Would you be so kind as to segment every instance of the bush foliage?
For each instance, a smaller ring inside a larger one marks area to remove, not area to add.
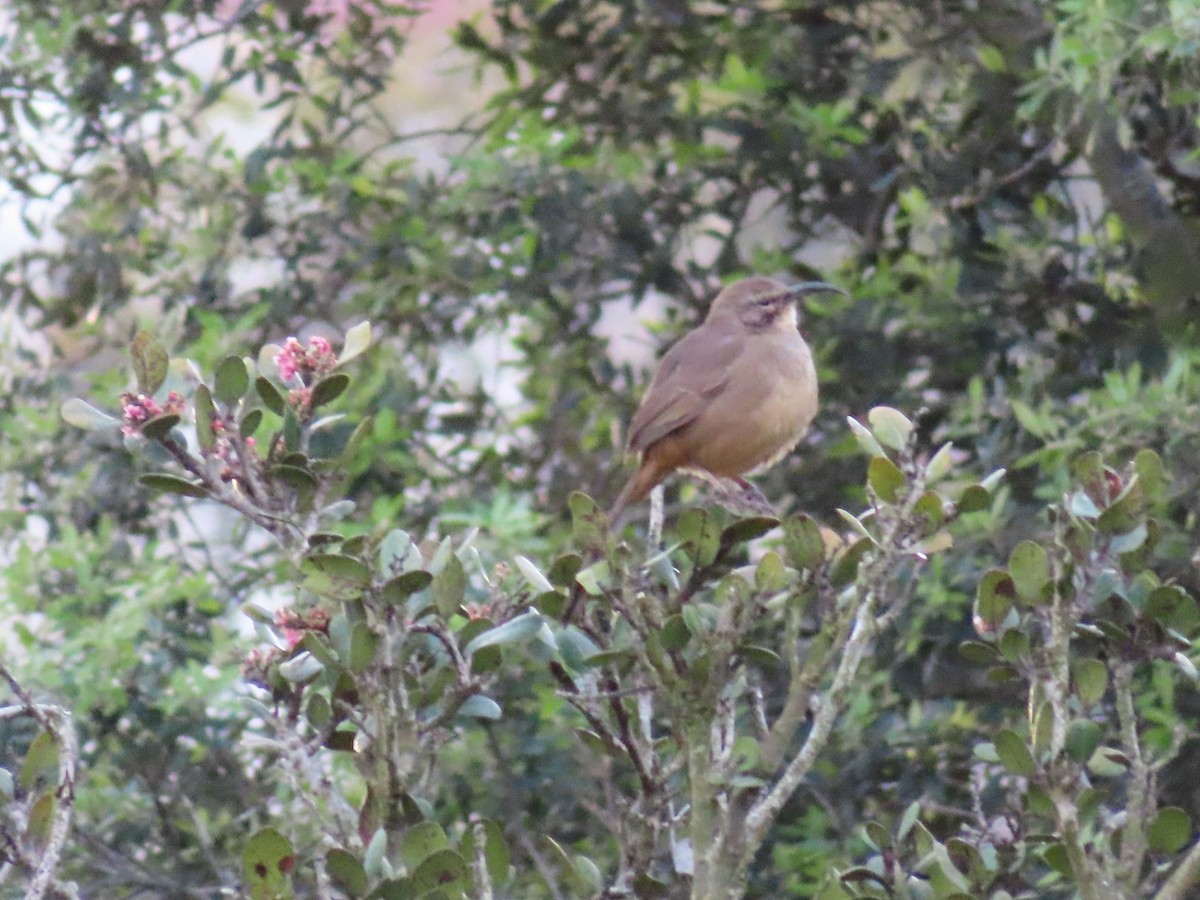
[[[1200,355],[1195,348],[1200,13],[1179,2],[718,3],[495,0],[452,31],[478,85],[455,127],[426,129],[395,121],[390,100],[411,82],[420,9],[392,1],[16,0],[4,14],[0,145],[8,194],[0,207],[27,235],[0,260],[4,313],[0,459],[4,706],[0,707],[0,882],[13,897],[1129,897],[1186,898],[1200,889],[1196,729]],[[649,373],[617,344],[614,319],[644,320],[657,351],[693,324],[722,284],[751,272],[837,280],[851,295],[808,298],[801,325],[820,365],[822,410],[802,448],[757,481],[779,516],[735,517],[684,478],[670,486],[662,540],[636,525],[612,535],[602,512],[625,476],[621,435]],[[252,140],[223,129],[247,109]]]

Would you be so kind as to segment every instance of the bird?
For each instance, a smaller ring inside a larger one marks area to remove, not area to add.
[[[613,528],[627,505],[639,501],[675,471],[685,471],[718,483],[729,478],[745,491],[761,496],[742,476],[771,468],[797,445],[816,414],[818,397],[817,376],[810,349],[798,330],[797,302],[810,293],[847,291],[823,281],[809,281],[789,286],[765,276],[750,276],[727,285],[716,296],[704,321],[674,344],[664,356],[629,426],[627,451],[640,453],[640,462],[608,513]]]

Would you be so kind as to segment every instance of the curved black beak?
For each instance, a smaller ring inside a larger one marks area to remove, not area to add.
[[[820,281],[808,281],[792,285],[787,288],[790,297],[796,300],[810,293],[829,292],[838,293],[844,296],[850,296],[846,290],[831,284]]]

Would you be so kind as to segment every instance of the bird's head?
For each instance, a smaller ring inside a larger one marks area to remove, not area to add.
[[[824,282],[814,281],[787,286],[774,279],[761,276],[754,276],[731,283],[720,292],[710,308],[708,318],[731,316],[749,330],[758,332],[776,329],[795,329],[797,325],[796,302],[809,293],[828,292],[847,294],[843,289]]]

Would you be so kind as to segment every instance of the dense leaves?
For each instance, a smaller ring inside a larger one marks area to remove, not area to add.
[[[1197,353],[1197,15],[1188,3],[694,3],[497,0],[452,28],[480,88],[455,92],[463,126],[421,134],[386,104],[416,78],[405,37],[419,10],[400,3],[27,2],[10,3],[0,63],[4,212],[26,237],[0,260],[0,432],[2,662],[32,691],[71,708],[81,750],[73,830],[57,875],[92,893],[301,895],[331,882],[348,896],[709,896],[1107,896],[1189,896],[1197,820],[1195,489],[1200,485],[1200,357]],[[852,295],[809,297],[801,326],[819,358],[823,406],[806,445],[757,481],[779,516],[732,520],[689,481],[669,488],[664,547],[610,532],[603,511],[622,479],[622,434],[655,352],[692,324],[722,282],[747,273],[836,278]],[[17,714],[0,722],[3,859],[30,880],[67,794],[52,729]],[[813,751],[792,791],[771,795],[802,748]],[[225,124],[246,109],[258,127],[242,141]],[[743,813],[763,852],[732,841]]]

